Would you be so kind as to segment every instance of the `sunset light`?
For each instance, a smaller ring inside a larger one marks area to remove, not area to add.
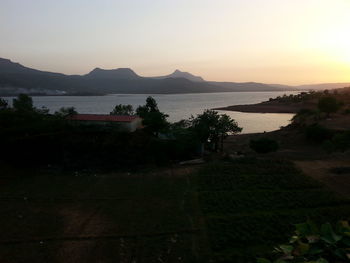
[[[0,0],[0,263],[292,263],[346,263],[350,258],[350,0]]]

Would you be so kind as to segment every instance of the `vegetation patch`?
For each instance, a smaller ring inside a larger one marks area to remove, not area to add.
[[[289,162],[264,159],[245,158],[229,162],[219,162],[206,165],[192,178],[197,188],[200,206],[206,221],[214,262],[254,262],[256,257],[268,256],[273,246],[282,242],[292,234],[295,224],[311,219],[317,222],[335,222],[341,219],[346,219],[350,217],[350,201],[338,196],[310,178],[305,176]]]

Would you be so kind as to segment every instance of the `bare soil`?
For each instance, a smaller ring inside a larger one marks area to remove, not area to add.
[[[295,164],[307,175],[313,178],[322,182],[331,189],[340,194],[349,198],[350,198],[350,173],[338,174],[331,171],[335,168],[346,167],[350,167],[350,154],[344,155],[336,157],[331,158],[326,160],[321,160],[299,161],[295,161]]]
[[[97,174],[38,173],[27,175],[25,171],[12,173],[11,169],[2,170],[0,189],[0,205],[1,209],[0,226],[0,262],[10,263],[21,262],[125,262],[206,262],[201,257],[206,254],[207,246],[203,241],[205,236],[198,210],[197,202],[188,180],[188,175],[194,167],[175,167],[142,174],[123,173]]]

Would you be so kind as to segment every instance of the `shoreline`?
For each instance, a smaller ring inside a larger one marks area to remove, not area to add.
[[[296,103],[286,104],[275,102],[262,102],[260,103],[254,104],[238,105],[234,105],[225,107],[213,108],[213,110],[218,110],[233,111],[249,113],[287,113],[294,114],[298,113],[301,109],[313,109],[314,105],[310,104],[300,103]]]
[[[285,92],[294,92],[299,91],[300,90],[261,90],[257,91],[247,90],[248,91],[242,90],[238,90],[240,91],[223,91],[215,92],[217,91],[209,92],[155,92],[154,93],[150,92],[132,93],[128,92],[122,93],[75,93],[61,94],[57,94],[29,93],[24,93],[32,97],[49,97],[53,96],[58,97],[63,96],[67,97],[72,96],[99,96],[120,95],[166,95],[197,94],[202,94],[223,93],[265,93],[270,92],[268,93]],[[15,93],[13,94],[0,94],[0,97],[15,97],[22,93]]]

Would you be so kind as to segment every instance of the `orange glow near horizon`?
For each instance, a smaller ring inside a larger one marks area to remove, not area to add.
[[[85,74],[96,67],[109,68],[129,67],[142,76],[156,76],[169,74],[177,69],[201,76],[207,80],[244,82],[249,81],[297,85],[302,84],[333,82],[350,82],[350,0],[214,0],[102,0],[96,1],[72,0],[51,1],[45,0],[2,0],[0,11],[0,33],[1,37],[0,56],[20,63],[26,66],[44,70],[69,74]]]

